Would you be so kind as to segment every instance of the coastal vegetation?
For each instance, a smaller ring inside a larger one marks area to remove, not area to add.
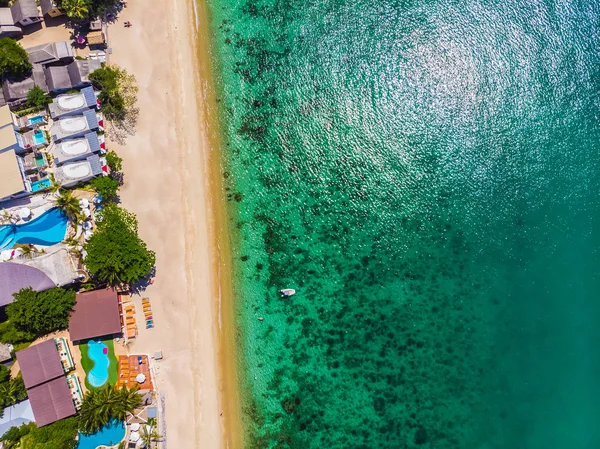
[[[83,20],[89,16],[91,3],[90,0],[61,0],[61,6],[64,11],[69,18],[77,20]]]
[[[120,185],[118,180],[109,175],[110,176],[101,176],[94,178],[90,180],[89,184],[96,192],[98,194],[107,200],[111,200],[117,195]]]
[[[81,211],[79,201],[73,194],[72,190],[60,189],[58,191],[54,201],[55,201],[55,205],[65,213],[69,219],[76,221],[80,219]]]
[[[122,421],[126,418],[128,413],[133,413],[135,409],[139,408],[142,403],[142,398],[137,392],[139,388],[135,387],[130,389],[126,387],[119,388],[115,386],[108,386],[102,389],[89,391],[84,395],[79,416],[79,428],[82,433],[87,434],[95,433],[114,419]]]
[[[30,89],[27,95],[27,101],[26,105],[30,108],[37,108],[41,109],[47,106],[53,100],[37,85]]]
[[[27,53],[21,45],[12,39],[8,38],[0,38],[0,73],[3,78],[22,78],[32,71],[32,66],[29,61],[29,57]]]
[[[15,300],[6,307],[6,311],[9,323],[14,326],[16,330],[25,334],[35,337],[59,330],[67,328],[70,313],[75,303],[75,291],[56,287],[42,292],[37,292],[30,287],[21,290],[14,295]]]
[[[155,253],[147,248],[146,243],[138,236],[138,224],[135,215],[109,201],[101,214],[101,220],[97,220],[97,230],[84,247],[87,255],[84,261],[90,273],[97,283],[107,283],[111,285],[126,284],[134,284],[151,274],[155,261]]]
[[[16,427],[11,427],[0,439],[4,444],[4,449],[10,449],[14,447],[19,447],[23,449],[72,449],[76,447],[77,443],[76,439],[79,423],[78,417],[69,417],[39,428],[33,422]]]
[[[27,392],[21,376],[19,375],[11,379],[10,371],[4,365],[0,365],[0,417],[2,414],[2,410],[7,407],[9,407],[27,398]]]

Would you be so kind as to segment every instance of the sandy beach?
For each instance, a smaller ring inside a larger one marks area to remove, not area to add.
[[[205,104],[207,83],[199,76],[206,65],[193,54],[198,50],[199,58],[208,57],[206,49],[196,49],[192,7],[183,0],[166,0],[149,4],[140,0],[130,0],[116,23],[109,28],[109,41],[113,52],[109,62],[125,68],[136,77],[139,86],[138,103],[140,112],[135,135],[128,138],[124,146],[111,145],[123,159],[125,180],[121,193],[122,206],[138,215],[140,235],[157,255],[156,281],[142,295],[151,298],[155,324],[152,330],[140,329],[140,334],[129,350],[133,353],[151,353],[161,349],[165,358],[156,364],[156,382],[166,401],[166,448],[217,448],[238,447],[232,435],[230,417],[236,416],[232,359],[226,357],[230,331],[223,327],[221,262],[216,251],[220,194],[212,178],[218,178],[218,167],[210,169],[218,160],[211,152],[212,143],[209,132],[218,133],[210,127]],[[132,21],[132,28],[124,28],[123,21]]]

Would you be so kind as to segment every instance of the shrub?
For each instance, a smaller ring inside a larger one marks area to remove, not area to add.
[[[32,66],[29,61],[29,56],[22,46],[15,41],[9,38],[0,38],[0,73],[3,78],[23,78],[31,72]]]
[[[116,152],[112,151],[107,152],[106,156],[106,160],[109,167],[111,171],[118,172],[122,171],[122,158],[119,157]]]
[[[44,108],[52,101],[46,94],[39,86],[35,86],[30,89],[27,95],[27,104],[29,107]]]
[[[115,197],[119,189],[119,182],[115,179],[110,176],[100,176],[95,178],[90,181],[90,186],[100,195],[105,199],[109,200]]]

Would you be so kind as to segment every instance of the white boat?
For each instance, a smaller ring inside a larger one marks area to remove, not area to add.
[[[292,296],[297,292],[293,289],[283,289],[279,291],[281,292],[279,293],[283,296],[281,297],[288,297]]]

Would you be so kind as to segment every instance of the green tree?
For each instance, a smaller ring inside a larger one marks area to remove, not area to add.
[[[56,206],[62,210],[66,214],[68,218],[74,221],[78,221],[81,217],[81,209],[79,204],[79,200],[74,196],[72,191],[68,190],[59,190],[57,195],[54,201]]]
[[[27,287],[14,294],[15,300],[6,307],[6,311],[9,321],[19,330],[39,336],[58,330],[67,329],[70,313],[75,303],[75,291],[61,288],[54,288],[41,292],[37,292],[30,287]]]
[[[136,409],[140,407],[142,403],[142,397],[137,393],[138,387],[130,389],[123,387],[121,388],[108,386],[100,390],[90,390],[84,395],[79,415],[79,427],[82,432],[88,434],[95,433],[114,419],[123,420]]]
[[[29,56],[22,46],[12,39],[8,38],[0,38],[0,73],[3,78],[23,78],[31,72],[32,66],[29,61]]]
[[[32,333],[22,331],[16,328],[13,322],[9,321],[4,321],[6,322],[0,323],[0,342],[7,344],[15,344],[34,341],[36,335],[30,334]]]
[[[4,365],[0,364],[0,384],[3,384],[9,381],[10,379],[10,370]]]
[[[97,221],[97,230],[85,245],[86,257],[84,261],[90,273],[99,281],[115,285],[122,283],[133,284],[148,276],[155,264],[155,253],[147,248],[146,244],[138,236],[137,220],[135,216],[113,203],[107,203],[101,216],[101,221]]]
[[[78,430],[78,417],[70,417],[39,428],[33,423],[28,424],[29,428],[25,435],[20,438],[20,449],[72,449],[76,447],[77,443],[76,438]]]
[[[119,157],[116,152],[111,150],[106,153],[106,160],[109,167],[111,171],[116,172],[120,172],[122,169],[122,158]]]
[[[124,121],[129,113],[133,111],[137,98],[138,89],[133,75],[128,74],[126,70],[114,65],[107,65],[97,69],[89,75],[89,79],[95,87],[101,91],[98,97],[102,103],[102,111],[107,120],[120,122]]]
[[[72,19],[79,20],[83,20],[87,18],[90,14],[91,0],[62,0],[61,5],[65,12],[68,17]]]
[[[50,103],[52,102],[51,98],[38,86],[34,86],[34,87],[30,89],[27,95],[27,105],[30,107],[44,108]]]
[[[7,382],[0,384],[0,406],[4,407],[8,407],[13,405],[27,398],[27,392],[22,378],[20,375],[15,378]]]
[[[105,199],[110,200],[116,196],[120,186],[118,181],[111,176],[98,176],[100,177],[93,178],[90,182],[90,184],[95,191]]]
[[[140,436],[143,443],[142,447],[151,448],[153,443],[163,437],[156,430],[154,426],[149,424],[145,425],[140,428]]]

